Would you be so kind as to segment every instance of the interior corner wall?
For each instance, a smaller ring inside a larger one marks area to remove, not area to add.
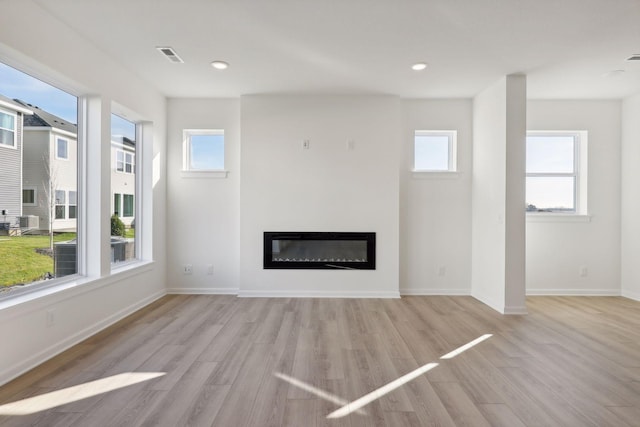
[[[638,99],[627,102],[624,121],[621,116],[621,102],[617,100],[529,100],[527,109],[528,129],[533,131],[564,130],[587,131],[587,152],[588,168],[587,187],[588,217],[580,221],[555,216],[548,219],[533,217],[527,218],[526,231],[527,293],[537,295],[620,295],[621,213],[621,161],[623,166],[622,184],[626,192],[623,202],[622,216],[626,219],[622,232],[623,240],[622,245],[627,247],[626,255],[633,254],[636,243],[627,236],[635,228],[636,219],[633,215],[640,207],[637,203],[637,188],[638,168],[636,162],[638,151]],[[630,267],[637,262],[631,256],[623,269],[629,278]],[[621,160],[621,121],[625,127],[625,141]]]
[[[526,313],[524,302],[524,260],[516,257],[524,257],[524,140],[526,132],[526,76],[511,75],[505,77],[476,96],[473,101],[473,167],[472,190],[472,259],[471,290],[473,296],[501,313]]]
[[[640,258],[640,197],[638,197],[638,189],[640,182],[640,167],[638,167],[638,159],[640,159],[640,93],[622,100],[622,113],[621,186],[621,292],[623,296],[640,301],[640,270],[637,265]]]
[[[168,161],[168,217],[167,238],[170,243],[168,247],[168,292],[173,293],[237,293],[239,280],[240,178],[240,99],[168,99],[168,141],[167,145]],[[183,174],[183,133],[184,129],[224,129],[225,153],[225,169],[229,172],[227,178],[215,178],[199,175]],[[182,268],[186,265],[192,265],[192,274],[186,276]]]
[[[407,99],[402,101],[403,131],[403,148],[400,173],[400,292],[404,295],[469,295],[471,275],[471,199],[472,133],[472,103],[470,99],[430,100]],[[415,130],[457,130],[457,173],[412,174]]]
[[[392,96],[284,96],[256,95],[241,97],[241,126],[242,130],[241,169],[240,296],[314,296],[399,297],[399,155],[401,148],[400,99]],[[263,270],[263,235],[264,231],[340,231],[377,232],[376,270]],[[309,140],[309,149],[303,149],[303,140]],[[348,148],[352,140],[353,149]]]

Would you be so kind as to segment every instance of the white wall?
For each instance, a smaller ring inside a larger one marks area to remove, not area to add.
[[[473,168],[472,191],[472,272],[471,281],[472,295],[501,313],[525,313],[524,297],[524,151],[526,100],[526,80],[524,76],[512,75],[502,79],[476,96],[473,101]]]
[[[621,160],[622,177],[621,190],[621,294],[640,301],[640,270],[637,265],[640,258],[640,198],[637,193],[640,181],[640,94],[624,99],[622,106],[622,137]]]
[[[234,293],[238,292],[239,274],[240,215],[239,208],[240,190],[240,99],[169,99],[168,104],[168,204],[167,208],[168,222],[167,232],[168,246],[168,288],[171,293]],[[213,178],[200,174],[182,174],[183,148],[183,129],[223,129],[225,141],[225,167],[229,172],[227,178]],[[193,275],[183,275],[183,265],[193,265]],[[213,265],[213,274],[209,274],[208,265]]]
[[[403,295],[415,294],[470,294],[471,260],[471,198],[472,134],[472,100],[402,100],[403,128],[403,148],[400,175],[401,184],[400,221],[400,290]],[[414,134],[415,130],[457,130],[457,173],[411,173],[413,165]]]
[[[399,155],[401,148],[400,102],[398,98],[386,96],[246,96],[241,98],[242,145],[241,170],[242,181],[241,202],[241,270],[240,295],[277,295],[366,296],[399,297]],[[357,231],[377,233],[377,270],[263,270],[263,235],[264,231]],[[302,142],[306,139],[310,141],[310,148],[303,151]],[[354,140],[354,150],[347,150],[348,140]]]
[[[141,268],[124,271],[110,277],[95,278],[88,283],[53,294],[40,296],[35,295],[0,303],[0,335],[4,338],[0,356],[0,384],[49,358],[165,293],[165,221],[166,193],[165,160],[166,107],[165,98],[152,87],[100,52],[65,25],[57,21],[30,0],[10,3],[0,16],[0,60],[76,94],[99,94],[107,106],[113,101],[135,113],[135,118],[153,122],[153,146],[144,147],[146,159],[154,168],[139,172],[144,186],[143,204],[145,209],[152,211],[151,229],[143,240],[154,246],[145,253],[145,257],[154,261]],[[109,135],[106,131],[101,133],[103,139],[93,140],[91,149],[104,145],[108,154]],[[109,167],[99,169],[103,184],[100,191],[108,193]],[[108,228],[108,194],[103,197],[107,204],[100,211],[103,225]],[[47,312],[53,313],[55,321],[52,326],[46,327]],[[108,248],[108,237],[101,243]],[[100,159],[105,165],[109,159]]]
[[[527,221],[527,294],[569,294],[616,295],[620,293],[620,202],[621,101],[600,101],[578,100],[572,101],[534,100],[528,102],[528,130],[575,130],[588,132],[588,154],[587,211],[591,221],[567,221],[562,218],[541,222],[530,217]],[[629,178],[633,175],[632,169],[638,168],[628,163]],[[587,267],[587,276],[580,276],[581,267]],[[627,201],[632,204],[638,198],[634,196]],[[638,122],[631,119],[624,122],[629,123]],[[631,143],[625,148],[633,150]]]

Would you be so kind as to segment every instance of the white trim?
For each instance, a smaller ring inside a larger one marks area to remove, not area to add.
[[[0,99],[0,107],[4,107],[6,109],[14,110],[18,112],[20,112],[24,114],[31,115],[33,114],[33,111],[16,103],[11,103]]]
[[[471,288],[460,288],[456,289],[444,288],[440,289],[426,288],[401,288],[399,293],[403,296],[471,296]]]
[[[182,172],[205,172],[210,174],[217,172],[219,175],[207,176],[213,178],[226,178],[226,171],[224,167],[226,164],[226,146],[224,129],[183,129],[183,161]],[[223,169],[191,169],[191,135],[203,135],[222,136],[223,142]],[[225,176],[219,176],[220,172],[225,172]]]
[[[5,128],[0,126],[0,130],[6,130],[13,133],[13,144],[11,145],[0,143],[0,147],[9,148],[16,150],[18,149],[18,131],[19,127],[18,116],[16,112],[9,111],[5,109],[0,108],[0,112],[9,116],[12,116],[14,120],[14,129]]]
[[[640,301],[640,292],[636,292],[632,291],[622,290],[621,292],[621,296],[623,297],[637,301]]]
[[[360,292],[354,291],[304,291],[298,290],[276,291],[248,290],[240,290],[237,297],[263,297],[286,298],[383,298],[387,299],[392,298],[400,298],[400,293],[396,291],[390,291],[370,292],[364,291]]]
[[[620,296],[621,294],[620,289],[526,289],[526,295],[529,296]]]
[[[54,135],[59,134],[66,137],[70,138],[77,142],[77,134],[72,132],[61,129],[55,127],[47,126],[25,126],[22,130],[35,131],[50,132]]]
[[[47,348],[32,356],[4,370],[0,371],[0,385],[6,384],[13,379],[52,358],[66,350],[112,325],[133,313],[154,302],[166,295],[166,291],[162,290],[155,293],[135,303],[130,305],[98,322],[85,328],[79,332],[56,344]]]
[[[228,177],[229,171],[225,170],[213,171],[208,171],[186,170],[181,170],[181,178],[195,178],[218,179],[224,179]]]
[[[126,267],[113,272],[108,276],[100,278],[75,275],[53,280],[38,282],[6,292],[0,295],[0,317],[4,321],[18,315],[26,314],[30,312],[42,310],[46,307],[103,287],[111,284],[153,270],[154,261],[137,261],[126,265]],[[29,303],[27,311],[23,307],[23,303]]]
[[[457,172],[457,130],[414,130],[413,151],[413,167],[412,172],[421,172],[434,173],[453,172]],[[448,164],[446,170],[437,170],[415,169],[416,160],[415,156],[416,150],[416,136],[443,136],[448,138],[448,148],[447,152],[448,156]]]
[[[418,179],[458,179],[461,174],[459,171],[437,171],[415,170],[410,170],[411,174],[413,178]]]
[[[566,222],[585,222],[583,223],[591,222],[592,215],[583,215],[571,213],[561,214],[563,213],[531,213],[527,212],[526,215],[526,222],[539,223]]]
[[[238,295],[239,289],[237,288],[168,288],[167,291],[168,294],[173,294],[196,295]]]
[[[526,306],[505,306],[503,313],[505,315],[527,315],[528,313]]]

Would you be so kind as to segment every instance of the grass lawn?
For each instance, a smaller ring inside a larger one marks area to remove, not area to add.
[[[1,262],[0,269],[0,286],[7,286],[19,283],[29,283],[40,279],[45,274],[50,271],[53,275],[54,268],[53,261],[51,257],[37,253],[36,248],[49,248],[49,236],[44,236],[20,236],[16,237],[0,236],[0,258]],[[76,237],[75,233],[62,233],[54,236],[54,242],[72,240]]]

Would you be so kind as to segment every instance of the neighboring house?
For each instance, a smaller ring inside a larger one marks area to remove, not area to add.
[[[134,225],[135,209],[135,141],[126,137],[113,135],[111,143],[111,192],[112,196],[111,201],[111,213],[118,215],[127,228]]]
[[[77,125],[47,112],[37,107],[20,100],[14,100],[20,104],[31,109],[34,115],[24,117],[23,179],[23,196],[22,209],[23,215],[39,216],[39,227],[41,231],[48,232],[50,228],[50,214],[53,214],[52,227],[54,231],[76,231],[77,213]]]
[[[31,109],[6,97],[0,95],[0,232],[6,232],[8,223],[12,228],[18,226],[18,217],[23,216],[22,203],[22,184],[23,168],[22,164],[23,150],[23,116],[29,117],[32,113]]]

